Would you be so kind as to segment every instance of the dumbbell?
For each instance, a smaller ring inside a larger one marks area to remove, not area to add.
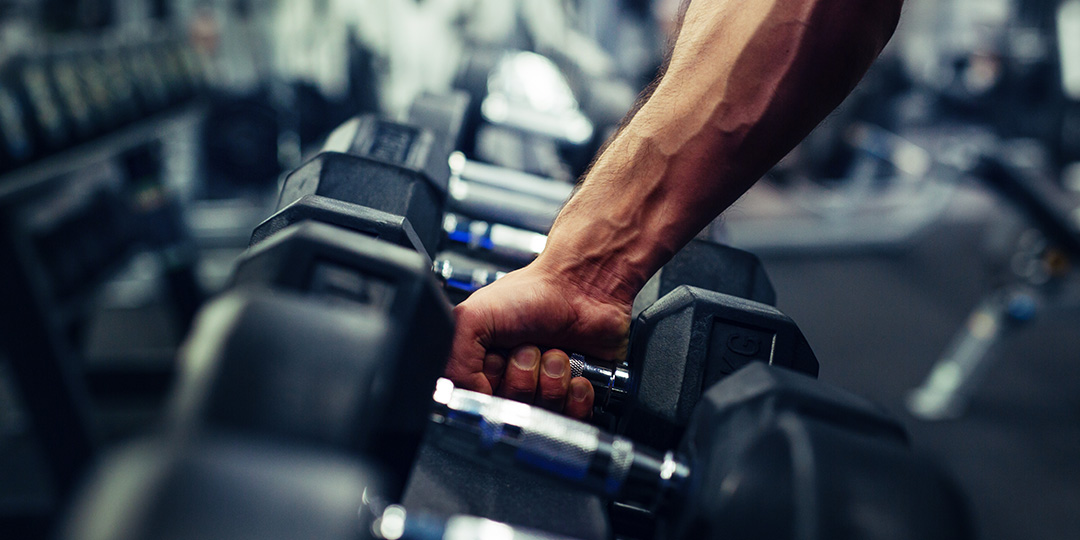
[[[426,321],[403,328],[377,304],[363,306],[351,301],[252,286],[239,286],[205,306],[183,348],[177,382],[169,410],[171,431],[189,438],[203,433],[228,432],[259,440],[333,450],[355,456],[363,456],[386,469],[388,496],[395,501],[413,474],[415,455],[429,418],[434,381],[443,367],[443,357],[403,356],[399,351],[403,347],[431,346],[436,322]],[[594,497],[583,494],[565,499],[587,503],[569,507],[572,512],[583,515],[576,523],[594,523],[603,508]],[[438,367],[434,376],[428,376],[426,368],[433,363]],[[550,498],[562,494],[560,490],[546,494]],[[574,530],[561,528],[562,534],[572,534]],[[449,343],[442,341],[442,356]],[[458,513],[472,507],[456,508]],[[534,526],[543,524],[526,520]]]
[[[137,99],[143,114],[151,114],[160,110],[168,105],[168,91],[157,59],[146,44],[136,44],[122,48],[119,55],[123,59],[127,72],[133,76]]]
[[[117,108],[125,105],[115,103],[113,95],[109,87],[104,67],[93,53],[89,51],[83,51],[73,57],[73,61],[77,67],[76,71],[86,95],[86,100],[92,111],[98,133],[99,132],[114,128],[122,122],[122,115],[118,113]]]
[[[678,439],[706,389],[750,363],[768,364],[816,377],[818,372],[817,359],[797,325],[773,306],[682,284],[640,313],[632,325],[628,358],[625,365],[606,364],[576,356],[570,360],[572,374],[587,377],[596,389],[596,411],[616,414],[615,431],[658,448],[670,447]]]
[[[402,363],[392,351],[406,335],[392,331],[384,312],[373,306],[364,308],[249,287],[234,291],[207,306],[186,346],[172,414],[174,432],[185,438],[226,431],[270,441],[350,451],[386,463],[399,462],[392,470],[399,474],[419,440],[415,427],[435,403],[433,441],[442,447],[486,461],[539,468],[634,508],[655,509],[671,531],[729,530],[716,516],[745,521],[752,532],[782,520],[749,520],[739,511],[761,504],[778,504],[786,519],[805,512],[799,499],[763,500],[775,495],[771,481],[783,482],[777,491],[787,494],[808,481],[815,491],[851,493],[851,499],[831,500],[826,517],[847,528],[855,518],[845,513],[856,505],[894,496],[900,479],[930,492],[903,498],[904,526],[929,527],[927,507],[952,512],[941,483],[906,454],[903,429],[864,402],[787,370],[754,363],[710,389],[698,409],[679,450],[662,453],[639,448],[635,442],[527,405],[460,390],[444,379],[436,387],[433,400],[401,400],[403,411],[387,403],[395,394],[427,385],[412,378],[413,366]],[[756,461],[755,447],[779,436],[785,444],[799,444],[794,472],[784,456],[765,452],[765,462]],[[745,470],[773,472],[770,482],[753,484],[725,499],[719,486],[744,477]],[[804,458],[810,455],[812,471],[806,472]],[[870,479],[845,473],[849,468]],[[667,537],[701,537],[679,533]]]
[[[305,219],[317,219],[403,245],[411,245],[433,257],[444,232],[452,244],[466,245],[511,266],[528,264],[542,248],[544,237],[535,231],[546,232],[573,187],[568,184],[544,179],[514,171],[470,162],[455,152],[468,100],[462,93],[443,96],[423,95],[410,108],[408,125],[367,117],[350,120],[334,131],[325,144],[323,153],[288,176],[279,201],[279,210],[252,234],[252,245],[290,224]]]
[[[452,197],[459,206],[483,201],[472,214],[507,215],[503,217],[529,215],[516,206],[503,206],[516,195],[528,199],[543,198],[550,209],[543,219],[549,224],[558,209],[557,201],[570,195],[570,185],[532,178],[514,171],[498,171],[492,167],[469,162],[457,154],[444,169],[439,162],[459,135],[464,99],[453,94],[446,96],[421,95],[410,110],[410,119],[434,133],[430,140],[420,128],[381,121],[371,117],[349,121],[330,136],[325,148],[339,150],[343,153],[326,153],[291,174],[282,191],[278,212],[256,228],[251,238],[254,245],[287,225],[306,219],[323,221],[434,255],[438,237],[437,220],[451,241],[504,255],[513,263],[524,264],[541,251],[547,238],[537,233],[499,224],[462,219],[451,213],[443,220],[438,199],[443,189],[469,191]],[[639,300],[646,306],[678,283],[690,283],[771,304],[776,300],[758,260],[748,254],[698,241],[680,252],[648,285]],[[498,193],[476,199],[470,194],[481,188]],[[394,167],[378,161],[387,154],[397,155]],[[713,267],[713,272],[696,272],[692,270]]]
[[[81,139],[90,137],[98,131],[100,126],[96,111],[92,108],[88,94],[79,75],[79,68],[76,63],[74,55],[57,55],[48,59],[45,70],[48,70],[50,80],[54,86],[58,100],[72,130],[76,137]]]
[[[817,375],[817,360],[795,323],[771,306],[703,289],[681,285],[640,314],[633,326],[628,366],[574,356],[571,366],[574,374],[586,377],[595,386],[597,411],[615,417],[617,430],[658,447],[670,447],[685,425],[704,388],[747,363],[758,361]],[[404,283],[427,283],[421,294],[408,297],[411,303],[422,297],[424,305],[411,307],[412,319],[402,318],[402,325],[411,327],[418,316],[438,304],[431,275],[425,275],[423,256],[349,231],[316,222],[303,222],[291,226],[251,248],[238,261],[233,280],[235,285],[256,284],[349,301],[365,296],[356,292],[357,286],[338,283],[375,283],[394,280],[392,289],[405,288]],[[450,335],[449,315],[422,324],[424,331]],[[758,280],[736,281],[751,288],[763,288]],[[446,353],[430,347],[428,356],[444,358]],[[411,256],[407,272],[397,260]],[[321,268],[334,268],[334,275]]]
[[[373,295],[371,304],[335,303],[293,293],[248,287],[231,291],[209,302],[198,315],[180,356],[181,373],[168,409],[169,429],[190,438],[213,432],[230,432],[261,440],[319,448],[370,458],[386,469],[392,482],[391,495],[398,496],[409,475],[428,418],[431,390],[442,369],[450,335],[448,308],[412,321],[398,319],[385,309],[399,294]]]
[[[44,62],[40,57],[21,57],[10,60],[3,77],[9,88],[13,88],[19,101],[26,106],[28,122],[28,131],[34,136],[33,144],[40,152],[57,150],[72,142],[74,138],[52,84]]]
[[[423,402],[443,370],[453,328],[451,309],[430,270],[429,263],[423,254],[346,230],[314,221],[305,221],[291,226],[248,250],[238,263],[232,279],[235,288],[259,288],[303,294],[347,314],[350,309],[360,310],[373,322],[376,314],[385,319],[386,332],[394,332],[384,344],[387,350],[377,353],[387,366],[379,380],[397,390],[370,396],[373,401],[388,401],[387,417],[395,421],[389,427],[407,434],[391,439],[409,441],[404,450],[388,446],[390,452],[383,457],[404,480],[411,463],[415,440],[419,439],[426,417],[423,411],[415,413],[414,404]],[[267,332],[277,324],[288,338],[290,309],[282,305],[276,319],[268,310]],[[320,338],[309,343],[313,354],[326,346]],[[255,327],[249,330],[253,336],[265,331]],[[310,317],[325,317],[313,312]],[[363,446],[363,442],[348,443]]]
[[[454,388],[449,380],[440,380],[435,395],[433,443],[465,457],[493,466],[529,469],[608,496],[620,507],[654,512],[657,517],[657,538],[966,538],[972,535],[963,501],[953,485],[933,465],[911,454],[901,425],[864,400],[800,374],[755,363],[713,386],[705,395],[677,451],[658,452],[585,424],[528,405]]]
[[[335,199],[336,210],[350,216],[335,218],[334,223],[370,235],[386,233],[386,219],[370,226],[366,214],[372,210],[383,212],[409,223],[424,252],[433,257],[443,233],[443,216],[447,209],[465,211],[472,218],[501,217],[516,225],[531,224],[540,227],[548,227],[559,209],[549,201],[515,189],[505,189],[452,176],[448,159],[453,143],[457,109],[451,108],[442,116],[432,114],[422,117],[431,127],[398,123],[369,116],[352,119],[335,130],[328,138],[321,153],[286,178],[275,214],[253,232],[252,243],[257,243],[279,229],[303,219],[327,219],[325,199]],[[409,233],[401,232],[396,236],[407,237]],[[569,196],[570,185],[563,188]],[[524,181],[517,177],[518,187]]]
[[[97,62],[107,90],[110,96],[111,111],[118,124],[122,124],[137,119],[140,114],[133,77],[127,70],[123,60],[120,55],[121,51],[113,47],[97,52]]]
[[[239,259],[231,281],[237,285],[258,284],[289,290],[296,290],[333,300],[346,300],[352,303],[376,306],[390,314],[402,327],[423,326],[436,335],[449,335],[452,324],[450,309],[431,271],[428,259],[421,253],[347,230],[315,221],[302,221],[279,232],[267,240],[247,250]],[[434,340],[424,352],[426,356],[438,355],[440,340]]]
[[[28,130],[28,120],[25,108],[14,89],[9,87],[7,78],[0,77],[0,171],[5,171],[29,160],[33,157],[35,150],[34,142],[31,134]]]
[[[416,220],[402,215],[423,206],[429,214],[437,208],[433,196],[424,198],[425,204],[407,204],[389,213],[339,200],[364,201],[383,195],[367,175],[376,175],[381,163],[360,156],[398,152],[398,162],[424,165],[408,169],[408,192],[430,193],[428,182],[438,168],[430,154],[422,149],[437,146],[437,140],[453,141],[460,124],[461,100],[432,98],[419,101],[412,115],[429,125],[438,137],[426,138],[428,132],[396,124],[383,124],[373,119],[354,120],[333,133],[326,146],[347,149],[353,154],[323,154],[341,161],[340,166],[331,161],[322,162],[317,182],[326,195],[307,196],[260,225],[252,236],[255,243],[297,220],[317,219],[363,232],[420,250],[425,241],[416,243],[407,224]],[[747,336],[745,332],[725,337],[750,340],[738,347],[730,343],[722,350],[712,346],[713,361],[709,359],[709,344],[702,343],[684,351],[689,354],[670,360],[688,366],[672,374],[646,367],[656,364],[632,357],[638,372],[651,371],[655,374],[643,379],[634,376],[635,369],[574,360],[574,373],[588,377],[597,388],[599,412],[623,413],[627,403],[638,395],[650,397],[639,418],[656,418],[655,422],[640,420],[642,435],[677,437],[678,426],[684,425],[702,387],[754,357],[817,375],[817,363],[796,326],[782,314],[768,307],[749,311],[758,317],[748,322],[775,334],[772,338],[760,332]],[[651,280],[637,300],[638,310],[680,283],[690,283],[768,303],[776,299],[759,261],[748,253],[697,240],[683,250]],[[686,336],[694,320],[705,329],[695,335],[699,340],[723,333],[716,329],[726,327],[705,322],[716,318],[716,314],[700,310],[696,318],[683,316]],[[286,202],[310,187],[293,174],[283,190],[282,200]],[[683,338],[675,333],[676,325],[667,323],[657,332],[655,340]],[[437,270],[453,279],[455,270],[442,262]],[[470,286],[474,286],[479,272],[457,269],[457,274],[472,274]],[[653,423],[675,423],[672,429],[653,429]],[[754,340],[775,340],[766,349]],[[668,395],[681,390],[686,397]],[[374,135],[381,129],[387,130],[383,135]],[[720,362],[735,364],[722,368]],[[311,167],[317,160],[300,169]],[[295,257],[281,260],[298,261]]]
[[[816,377],[818,370],[817,359],[795,322],[771,305],[776,296],[758,259],[750,253],[705,241],[695,239],[649,280],[634,302],[629,353],[625,365],[571,354],[571,376],[584,376],[594,385],[597,413],[609,413],[617,418],[614,430],[658,447],[668,447],[678,439],[680,427],[685,425],[703,389],[753,360],[793,369]],[[498,278],[498,272],[464,270],[442,261],[436,268],[460,290],[469,290]]]
[[[462,515],[437,517],[388,504],[383,473],[376,465],[328,452],[249,440],[235,435],[217,434],[190,440],[176,440],[160,434],[129,443],[105,456],[89,476],[60,525],[58,537],[64,540],[160,540],[206,538],[277,540],[308,538],[323,540],[481,540],[497,537],[524,540],[557,540],[565,538],[538,531],[532,531],[477,517]]]

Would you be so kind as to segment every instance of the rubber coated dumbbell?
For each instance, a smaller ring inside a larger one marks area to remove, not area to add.
[[[426,420],[426,409],[416,410],[443,371],[453,328],[451,309],[421,254],[315,221],[296,224],[249,250],[238,266],[233,279],[237,289],[269,289],[285,295],[301,293],[314,300],[310,304],[261,308],[264,302],[238,302],[252,309],[241,314],[267,321],[250,327],[238,323],[228,331],[208,334],[212,338],[247,347],[236,354],[250,361],[253,370],[263,363],[259,355],[269,355],[315,379],[302,388],[315,389],[334,380],[318,382],[320,373],[303,370],[304,357],[325,353],[345,361],[350,359],[379,372],[359,382],[351,383],[336,393],[337,407],[350,408],[362,399],[386,404],[386,410],[372,406],[354,408],[385,417],[387,423],[367,423],[398,434],[385,440],[410,442],[403,447],[380,445],[381,458],[404,478],[412,462],[412,456]],[[321,429],[321,422],[329,422],[325,438],[345,447],[373,447],[376,443],[364,438],[364,432],[354,429],[338,409],[307,413],[312,420],[297,420],[299,428]],[[345,327],[343,337],[301,340],[296,336],[304,327],[316,333],[319,321],[335,325],[330,309],[361,329],[369,321],[387,336],[374,344],[362,344],[363,337]],[[246,340],[262,334],[267,335],[258,354],[251,353]],[[268,413],[263,420],[271,426],[293,417]],[[225,354],[223,346],[190,351],[201,354]],[[269,405],[251,411],[254,416],[274,409]],[[213,314],[199,317],[206,324],[213,324]],[[204,309],[209,313],[223,313],[221,306]],[[191,341],[206,341],[205,329]],[[226,392],[221,399],[241,399]],[[244,410],[224,405],[220,411]],[[362,354],[378,354],[370,360]],[[305,379],[297,374],[297,385]],[[249,338],[236,335],[245,331]],[[208,417],[200,412],[194,417]]]
[[[292,540],[300,537],[327,540],[429,540],[502,537],[523,540],[558,540],[566,538],[539,531],[532,531],[473,516],[455,515],[445,518],[407,510],[386,498],[384,476],[377,466],[329,452],[271,444],[220,434],[178,443],[164,436],[148,437],[128,444],[107,454],[83,486],[61,524],[59,538],[66,540],[175,540],[198,538],[221,538],[263,540]]]
[[[306,197],[322,197],[387,213],[408,220],[420,243],[416,250],[432,255],[439,242],[449,174],[446,154],[438,150],[440,145],[431,132],[420,128],[365,116],[350,120],[332,132],[319,155],[288,175],[281,189],[277,214],[258,227],[253,235],[253,241],[269,236],[276,229],[297,221],[314,217],[306,215],[302,205],[287,211],[286,207]]]
[[[368,494],[381,492],[382,476],[378,468],[326,450],[281,445],[225,434],[213,434],[185,441],[162,435],[133,441],[107,454],[97,465],[75,497],[57,536],[66,540],[178,540],[200,538],[222,538],[260,540],[307,538],[330,539],[364,538],[374,517],[357,510],[365,508]]]
[[[669,447],[677,440],[704,388],[749,362],[758,361],[816,375],[818,366],[815,356],[795,323],[771,306],[703,289],[680,286],[639,315],[633,326],[628,366],[621,366],[575,356],[571,363],[574,374],[588,377],[596,390],[596,411],[613,415],[621,432],[657,447]],[[258,284],[343,300],[356,300],[355,286],[339,286],[334,283],[375,283],[400,279],[420,284],[420,256],[414,253],[411,273],[399,270],[391,263],[408,251],[352,232],[319,223],[307,222],[292,226],[248,250],[238,262],[234,278],[236,284]],[[409,306],[411,317],[395,317],[408,327],[433,328],[430,322],[417,326],[412,322],[435,303],[430,288],[424,288],[422,296],[410,296],[400,304]],[[445,358],[445,352],[427,348],[428,356]],[[321,279],[327,272],[319,268],[333,268],[335,280]]]
[[[327,448],[372,458],[386,467],[399,491],[407,479],[429,416],[431,390],[446,361],[428,349],[433,342],[444,352],[449,340],[449,317],[428,317],[427,325],[402,323],[379,305],[336,304],[287,292],[247,288],[232,291],[208,303],[200,313],[181,353],[182,369],[169,411],[170,424],[178,433],[233,432],[275,441]]]
[[[582,423],[528,405],[454,388],[448,380],[441,380],[435,394],[434,444],[493,466],[530,469],[606,495],[622,507],[656,514],[657,537],[674,538],[970,538],[964,506],[954,487],[937,469],[908,450],[905,433],[898,423],[864,400],[791,372],[754,363],[708,390],[678,450],[659,453]]]
[[[75,141],[76,137],[65,115],[62,103],[56,93],[44,60],[40,57],[15,58],[5,67],[2,79],[15,91],[17,99],[25,105],[28,130],[33,136],[33,145],[40,152],[56,151]]]
[[[452,187],[447,138],[454,136],[442,130],[439,135],[424,127],[364,116],[349,120],[330,135],[320,154],[290,174],[283,185],[276,214],[255,229],[251,244],[257,243],[285,226],[306,219],[323,220],[373,236],[382,237],[433,256],[442,236],[444,212],[448,206],[465,208],[475,217],[529,215],[534,209],[536,198],[509,190],[492,188],[455,178]],[[559,208],[544,207],[544,219],[549,225]],[[406,231],[395,230],[412,228],[415,239]],[[337,215],[329,215],[327,207],[332,207]]]
[[[895,504],[897,488],[931,492],[903,493],[902,525],[933,534],[939,516],[924,522],[927,507],[953,512],[946,487],[911,458],[903,448],[904,434],[897,424],[857,399],[813,383],[810,378],[755,363],[711,389],[699,408],[679,452],[658,453],[641,449],[628,439],[604,434],[596,428],[527,405],[460,390],[443,380],[435,391],[436,444],[482,460],[538,468],[615,499],[628,508],[658,509],[665,531],[706,530],[708,535],[666,534],[670,538],[713,537],[732,528],[716,517],[738,520],[753,533],[809,511],[822,512],[829,527],[862,526],[847,511],[873,502],[874,510],[888,513],[879,500]],[[356,310],[354,319],[314,298],[296,298],[283,304],[283,296],[253,297],[268,291],[237,291],[213,304],[188,344],[187,371],[178,389],[178,418],[204,427],[194,433],[231,430],[309,446],[316,442],[340,449],[338,437],[366,437],[361,454],[385,459],[387,447],[401,453],[416,444],[419,437],[408,437],[405,445],[393,439],[407,433],[363,422],[382,424],[391,421],[382,414],[387,393],[413,382],[399,375],[410,366],[394,366],[377,330],[357,332],[359,321],[379,318],[381,313]],[[791,498],[777,499],[772,481],[780,482],[779,493],[800,492],[790,487],[816,481],[815,491],[853,493],[850,499],[833,496],[822,506]],[[776,456],[776,443],[768,443],[768,453],[756,448],[779,437],[781,442],[804,445],[793,455],[812,456],[811,471],[785,465],[784,455]],[[739,484],[741,491],[719,488],[760,468],[774,473],[767,483]],[[744,510],[777,503],[786,514],[747,520]],[[413,402],[408,418],[426,417],[431,403]],[[784,430],[788,422],[810,435],[797,437]]]
[[[231,433],[255,440],[331,450],[369,460],[385,468],[387,496],[394,501],[412,483],[422,437],[429,420],[435,379],[428,374],[429,365],[443,366],[443,357],[403,356],[400,350],[438,339],[437,320],[401,330],[378,306],[358,306],[348,301],[256,287],[237,288],[206,305],[184,347],[167,426],[183,441],[208,433]],[[596,496],[556,487],[545,490],[532,481],[530,501],[551,501],[543,510],[530,510],[524,524],[547,529],[544,521],[530,518],[544,515],[562,520],[553,530],[576,537],[575,524],[585,524],[595,531],[605,519],[602,504]],[[438,513],[472,513],[478,506],[460,505]],[[506,488],[504,475],[480,499]],[[487,517],[514,518],[495,509]],[[449,471],[453,463],[442,465],[440,472]],[[554,513],[561,508],[572,514]],[[459,493],[467,500],[468,490]]]
[[[8,81],[0,75],[0,172],[9,170],[31,159],[36,151],[33,134],[29,129],[30,123],[26,108],[13,87],[8,87]]]
[[[615,431],[657,448],[669,448],[677,441],[706,389],[748,364],[758,363],[781,367],[813,377],[818,375],[818,361],[796,323],[772,306],[712,291],[683,285],[678,287],[640,313],[632,325],[628,359],[625,365],[605,364],[575,356],[571,362],[572,374],[587,377],[596,389],[596,410],[616,414]]]

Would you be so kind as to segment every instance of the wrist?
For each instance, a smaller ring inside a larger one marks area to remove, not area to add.
[[[611,303],[630,305],[640,289],[652,275],[675,251],[669,244],[674,237],[664,224],[655,219],[655,206],[640,202],[648,198],[637,192],[647,184],[622,175],[619,183],[612,182],[600,161],[581,188],[562,211],[549,233],[547,245],[534,264],[541,270],[589,295]]]
[[[599,257],[585,246],[577,246],[572,243],[553,244],[549,242],[548,246],[530,266],[561,284],[603,303],[629,306],[649,276],[642,278],[639,272],[624,263],[613,253],[609,256]]]
[[[641,120],[635,118],[628,127],[613,140],[597,159],[580,188],[565,206],[553,225],[545,249],[536,260],[538,268],[554,275],[563,283],[570,284],[587,294],[612,302],[630,305],[645,282],[689,239],[682,230],[688,223],[683,207],[683,194],[673,191],[667,175],[671,156],[664,153],[647,129],[634,125]]]

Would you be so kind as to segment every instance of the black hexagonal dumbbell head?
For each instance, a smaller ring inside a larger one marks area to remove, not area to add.
[[[182,369],[169,416],[180,433],[230,432],[261,440],[312,447],[320,447],[373,458],[394,473],[396,491],[407,481],[427,421],[434,382],[442,370],[445,354],[426,358],[409,355],[418,349],[411,343],[428,339],[402,327],[375,306],[334,305],[294,293],[247,288],[228,292],[202,310],[181,354]]]
[[[218,435],[187,441],[161,436],[138,440],[113,451],[102,458],[76,497],[56,536],[65,540],[177,540],[197,538],[229,538],[239,540],[281,540],[297,538],[346,539],[370,538],[368,531],[375,515],[364,510],[382,490],[382,474],[377,468],[335,453],[248,440],[241,437]]]
[[[760,260],[751,253],[707,240],[694,239],[680,250],[674,257],[650,278],[635,298],[631,311],[631,317],[636,320],[640,313],[680,286],[686,285],[745,299],[771,306],[775,304],[775,292]],[[623,366],[574,354],[571,360],[573,372],[588,377],[598,392],[597,410],[601,422],[607,419],[606,412],[619,417],[623,409],[623,396],[614,395],[624,390],[621,386],[628,385],[634,377]],[[645,339],[634,343],[639,348],[645,344]],[[692,318],[679,319],[689,324],[693,322]]]
[[[316,195],[306,195],[281,209],[258,225],[253,231],[249,245],[253,246],[292,224],[304,221],[316,221],[355,231],[370,237],[408,248],[426,255],[430,255],[407,218],[403,216],[355,204]]]
[[[460,91],[452,91],[445,93],[424,93],[416,97],[410,105],[408,113],[408,122],[413,125],[421,126],[430,129],[439,140],[442,147],[447,154],[460,148],[463,141],[468,112],[471,104],[470,96],[466,92]]]
[[[722,538],[866,538],[969,538],[962,500],[952,483],[933,466],[912,453],[901,425],[868,401],[795,372],[755,362],[709,388],[698,407],[677,450],[657,452],[584,423],[515,402],[454,388],[448,380],[438,382],[429,441],[457,455],[489,466],[529,470],[608,497],[619,503],[615,509],[651,511],[658,520],[655,537],[675,539]],[[638,526],[621,534],[655,536]]]
[[[387,452],[386,461],[396,461],[407,472],[426,418],[423,407],[429,402],[435,379],[442,373],[453,330],[451,307],[433,277],[425,255],[338,228],[315,222],[304,222],[292,226],[250,249],[239,261],[234,277],[235,284],[244,287],[254,286],[301,293],[321,306],[358,310],[385,316],[394,340],[369,345],[379,356],[380,381],[387,381],[392,391],[383,397],[390,405],[384,412],[374,413],[380,424],[409,435],[405,437],[384,437],[380,447]],[[311,352],[327,351],[332,345],[320,337],[312,346]]]
[[[279,211],[305,196],[318,196],[374,209],[405,218],[410,223],[429,256],[433,255],[439,241],[449,178],[449,168],[444,145],[430,130],[364,115],[347,122],[331,134],[321,153],[289,175],[283,186],[278,205]]]
[[[633,317],[679,286],[687,285],[743,298],[768,305],[775,305],[776,295],[771,282],[760,260],[752,253],[708,240],[694,239],[685,246],[646,283],[635,299],[632,311]]]
[[[255,284],[300,291],[328,298],[378,306],[404,327],[426,327],[437,336],[448,336],[452,327],[450,307],[431,271],[429,260],[422,254],[337,227],[311,221],[305,221],[286,228],[265,241],[247,250],[239,259],[233,278],[234,285]],[[429,353],[437,353],[440,349],[434,348]]]
[[[619,420],[618,431],[655,448],[670,448],[676,442],[705,389],[751,362],[761,362],[816,376],[819,362],[796,324],[776,308],[741,298],[684,285],[676,288],[640,314],[634,324],[628,361],[630,377],[630,404]]]
[[[971,526],[962,495],[950,479],[928,460],[914,454],[908,447],[906,434],[900,424],[868,401],[805,376],[761,364],[750,365],[711,388],[701,400],[678,451],[692,466],[691,482],[675,514],[670,516],[666,525],[670,538],[803,538],[812,539],[971,538]]]

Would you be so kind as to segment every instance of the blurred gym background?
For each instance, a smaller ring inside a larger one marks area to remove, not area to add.
[[[93,421],[113,441],[154,423],[172,372],[171,363],[199,302],[223,286],[253,227],[272,212],[281,175],[310,158],[333,128],[360,112],[400,118],[417,94],[454,88],[505,95],[564,121],[520,135],[500,101],[484,101],[483,122],[463,149],[470,158],[570,183],[577,178],[659,67],[679,2],[626,0],[0,0],[0,429],[0,537],[36,537],[55,504],[43,449],[30,434],[30,410],[66,422],[46,379],[75,376],[91,391]],[[1080,306],[1075,267],[1080,233],[1080,0],[908,0],[897,36],[859,88],[820,128],[709,229],[706,234],[760,255],[776,287],[779,307],[798,322],[821,362],[821,378],[874,399],[905,421],[917,448],[939,460],[966,491],[981,538],[1080,538]],[[17,372],[13,358],[37,358],[33,372]]]

